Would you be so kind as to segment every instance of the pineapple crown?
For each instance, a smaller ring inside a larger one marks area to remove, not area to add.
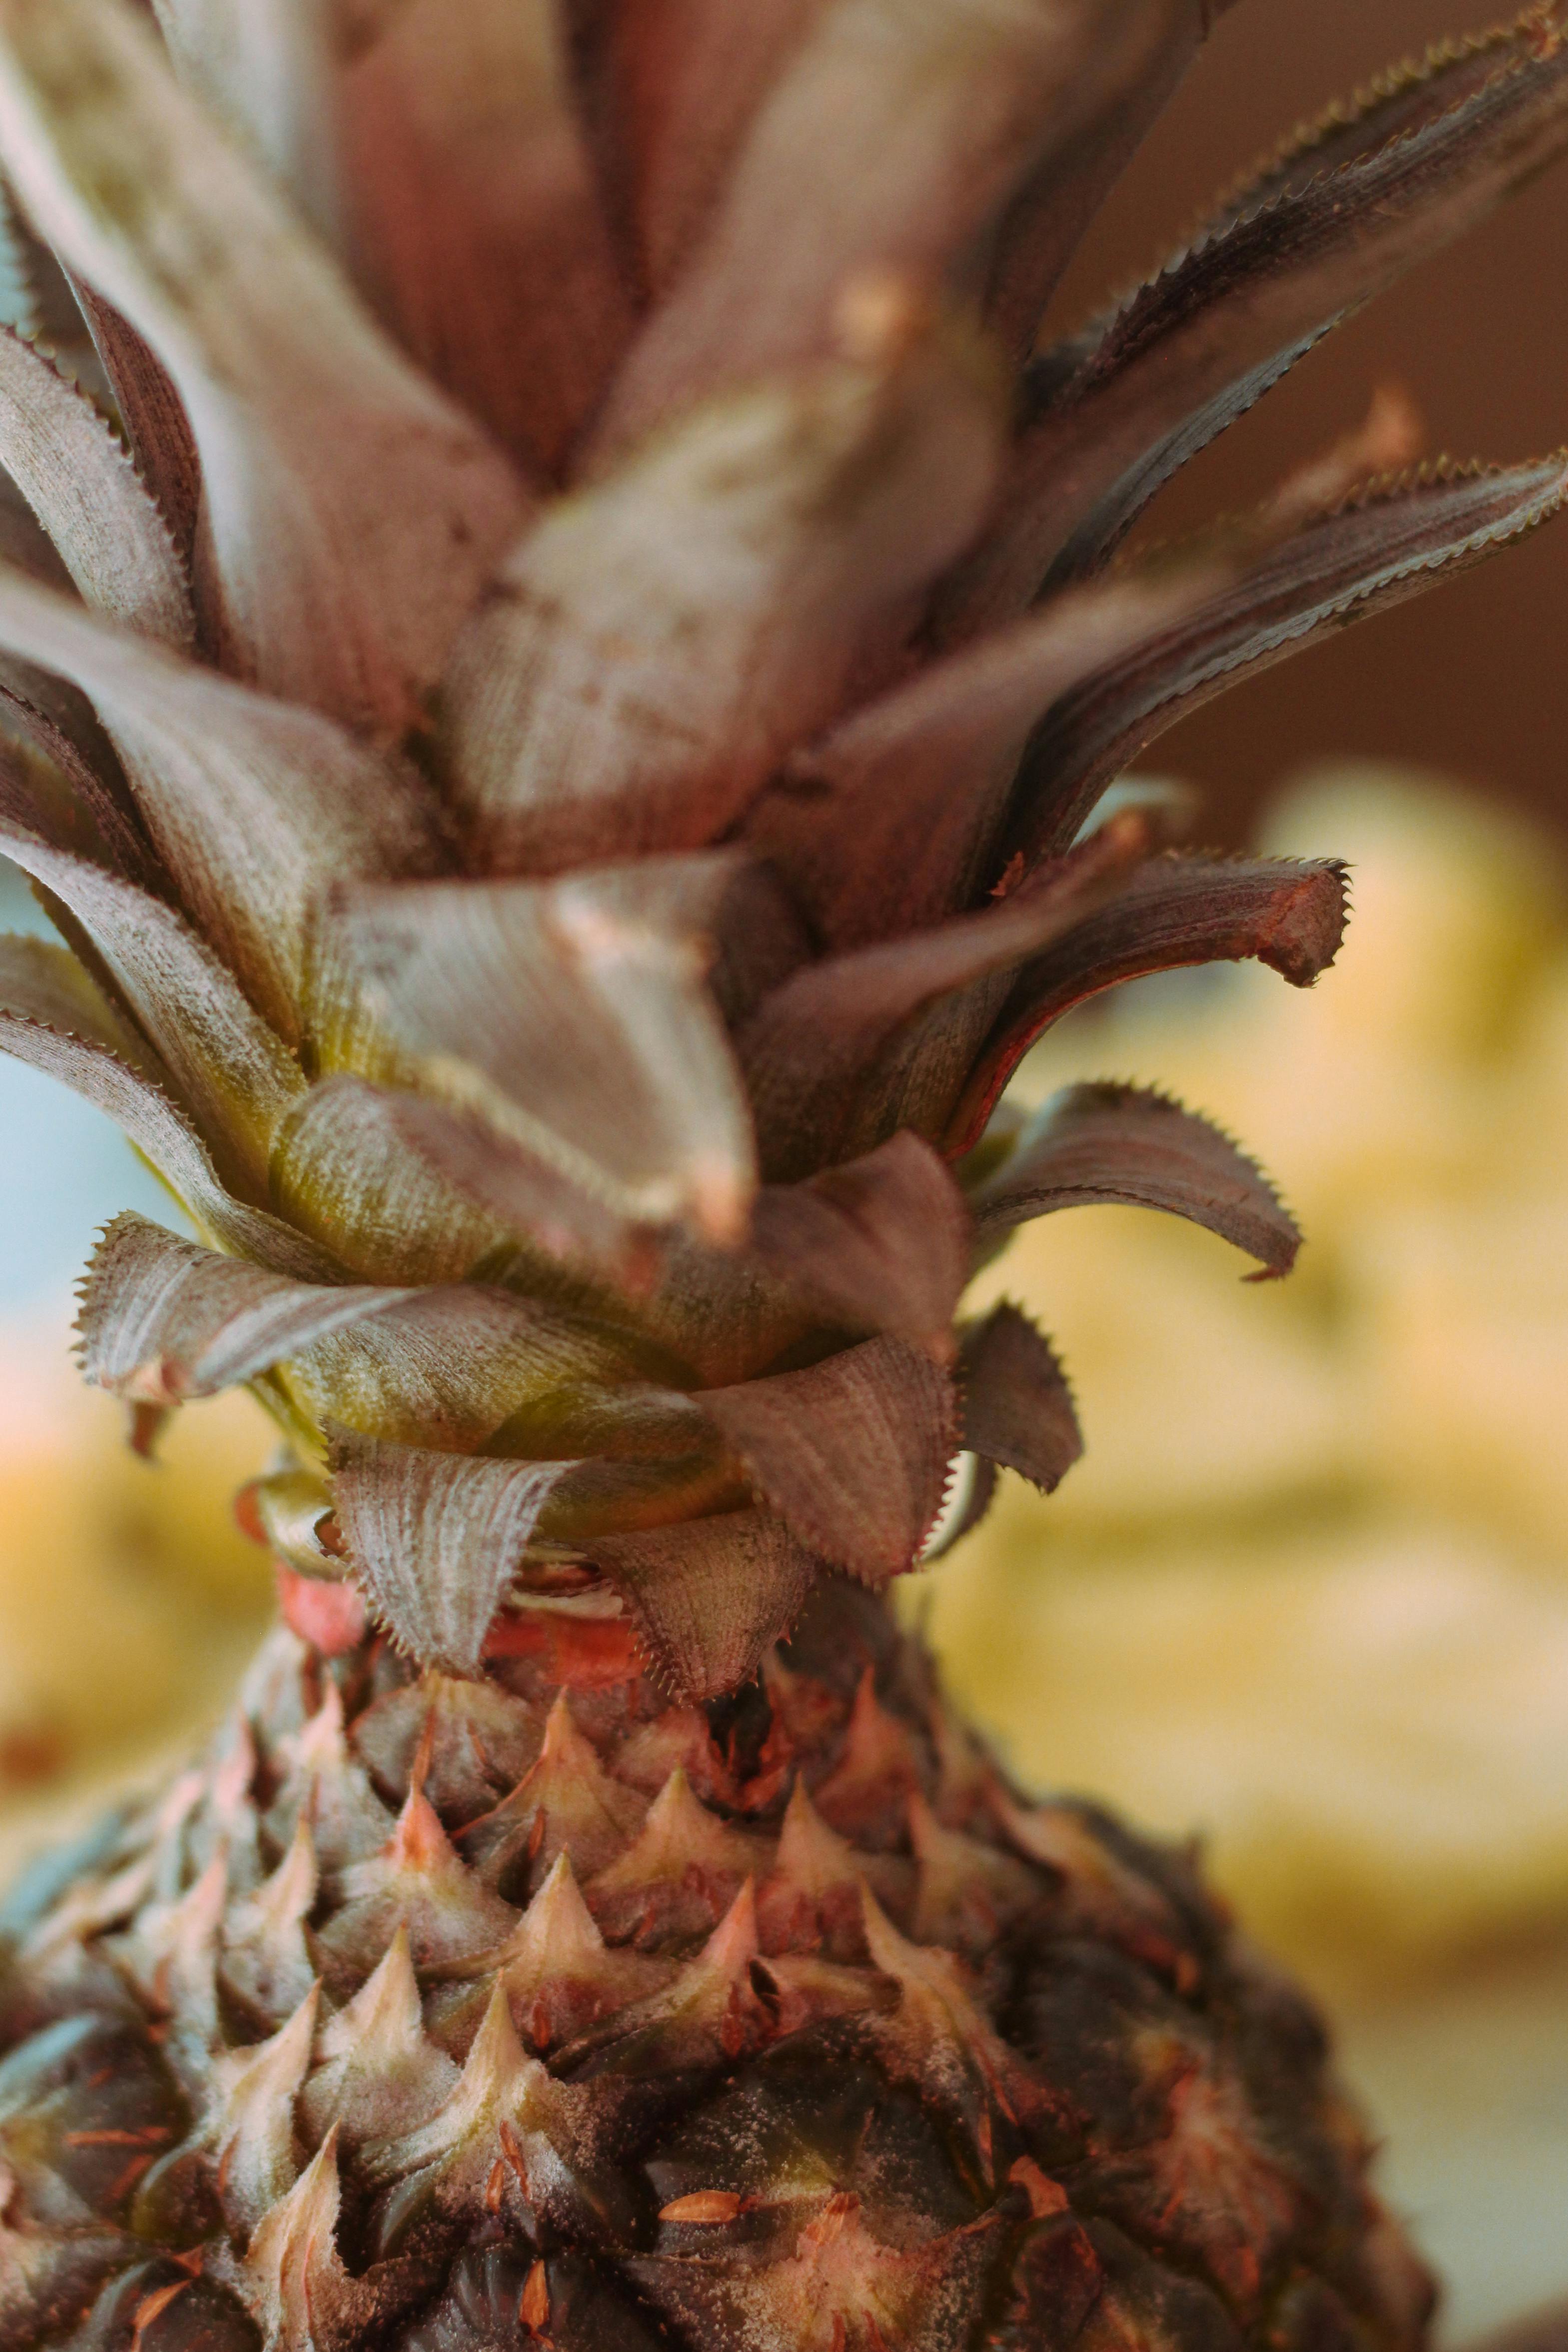
[[[1021,1055],[1070,1006],[1142,972],[1248,956],[1306,985],[1333,959],[1344,918],[1342,868],[1171,850],[1154,807],[1100,805],[1123,765],[1194,704],[1315,635],[1413,593],[1554,512],[1568,464],[1418,468],[1397,402],[1245,515],[1160,555],[1120,552],[1153,494],[1345,316],[1545,166],[1568,142],[1568,49],[1557,5],[1391,73],[1272,155],[1150,280],[1074,338],[1042,346],[1042,313],[1085,224],[1219,13],[1207,0],[0,0],[0,143],[16,331],[0,333],[0,844],[32,877],[65,942],[0,941],[0,1043],[108,1108],[185,1206],[199,1242],[127,1215],[106,1232],[82,1296],[84,1369],[152,1423],[183,1400],[251,1382],[292,1448],[247,1506],[283,1562],[296,1619],[331,1647],[374,1615],[420,1660],[470,1675],[494,1649],[542,1650],[564,1673],[633,1652],[692,1696],[737,1685],[826,1571],[879,1585],[921,1556],[960,1445],[980,1460],[970,1519],[1005,1465],[1048,1489],[1080,1450],[1071,1400],[1047,1342],[1014,1307],[954,1328],[968,1276],[1023,1220],[1081,1202],[1131,1201],[1195,1218],[1282,1274],[1300,1237],[1268,1181],[1224,1135],[1155,1093],[1079,1086],[1025,1125],[996,1105]]]

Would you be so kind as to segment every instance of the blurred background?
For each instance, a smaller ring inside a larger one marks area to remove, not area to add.
[[[1157,1080],[1247,1140],[1301,1215],[1310,1246],[1288,1285],[1244,1286],[1241,1264],[1209,1236],[1131,1211],[1076,1211],[1028,1229],[976,1300],[1015,1297],[1054,1335],[1077,1387],[1089,1452],[1049,1503],[1011,1481],[985,1529],[910,1588],[958,1692],[1028,1780],[1106,1796],[1165,1834],[1200,1837],[1220,1887],[1333,2011],[1349,2073],[1385,2132],[1384,2184],[1447,2279],[1447,2344],[1568,2292],[1568,837],[1567,525],[1441,592],[1282,667],[1214,705],[1157,747],[1158,769],[1202,788],[1204,838],[1343,854],[1353,861],[1356,914],[1341,962],[1308,996],[1248,969],[1146,985],[1066,1023],[1021,1075],[1026,1097],[1085,1075]],[[243,1398],[188,1410],[150,1470],[122,1447],[116,1408],[79,1387],[69,1360],[70,1286],[100,1223],[126,1204],[172,1216],[157,1184],[98,1117],[33,1073],[0,1065],[0,1875],[125,1779],[149,1777],[217,1707],[271,1605],[265,1560],[233,1530],[228,1497],[268,1450],[266,1424]],[[1516,457],[1568,440],[1568,184],[1560,174],[1321,348],[1162,502],[1162,529],[1239,502],[1359,419],[1381,384],[1415,396],[1432,452]],[[1218,186],[1300,117],[1444,30],[1426,0],[1241,0],[1103,218],[1057,306],[1064,328],[1159,256]],[[0,868],[0,927],[37,921],[22,886]]]

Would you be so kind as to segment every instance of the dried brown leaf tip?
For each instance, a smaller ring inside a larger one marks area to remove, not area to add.
[[[919,1559],[967,1426],[979,1508],[1004,1463],[1049,1486],[1078,1443],[1049,1348],[1019,1323],[954,1324],[968,1275],[1024,1218],[1092,1200],[1133,1201],[1205,1223],[1280,1275],[1299,1236],[1240,1148],[1152,1091],[1076,1088],[1017,1141],[987,1122],[1021,1055],[1073,1004],[1145,971],[1246,955],[1305,985],[1332,961],[1345,911],[1337,867],[1168,855],[1153,812],[1101,812],[1104,791],[1160,732],[1228,684],[1474,562],[1559,510],[1568,467],[1419,466],[1413,405],[1393,392],[1257,507],[1176,549],[1111,560],[1158,488],[1336,324],[1554,161],[1568,141],[1568,43],[1557,5],[1394,70],[1281,145],[1139,287],[1075,337],[1041,346],[1044,306],[1092,211],[1207,35],[1213,0],[751,1],[363,0],[326,21],[294,0],[0,0],[0,153],[30,299],[84,390],[19,335],[0,337],[0,460],[37,518],[37,562],[0,570],[0,687],[28,744],[0,760],[0,835],[59,910],[66,946],[0,946],[0,1043],[109,1108],[186,1207],[195,1240],[119,1220],[93,1260],[80,1326],[87,1372],[149,1418],[237,1381],[255,1388],[291,1451],[254,1499],[300,1625],[346,1655],[367,1612],[396,1652],[456,1677],[531,1660],[600,1683],[642,1667],[692,1701],[738,1687],[826,1575],[879,1584]]]

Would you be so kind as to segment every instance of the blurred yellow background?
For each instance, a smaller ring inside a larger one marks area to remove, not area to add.
[[[910,1586],[958,1693],[1030,1781],[1092,1791],[1168,1834],[1202,1836],[1212,1873],[1260,1939],[1306,1976],[1341,2019],[1349,2068],[1390,2134],[1387,2182],[1451,2280],[1450,2340],[1568,2288],[1568,887],[1548,839],[1438,779],[1360,764],[1298,779],[1265,820],[1266,846],[1338,851],[1352,860],[1355,915],[1339,965],[1306,995],[1248,966],[1141,985],[1066,1023],[1021,1074],[1026,1098],[1081,1076],[1157,1081],[1241,1138],[1278,1179],[1309,1234],[1300,1268],[1286,1284],[1246,1284],[1246,1264],[1208,1235],[1139,1211],[1072,1210],[1029,1227],[974,1294],[1016,1297],[1053,1334],[1076,1384],[1089,1453],[1048,1502],[1011,1478],[984,1530]],[[176,1746],[216,1709],[270,1608],[266,1561],[233,1528],[228,1499],[268,1449],[267,1424],[244,1398],[191,1408],[148,1469],[121,1445],[117,1407],[80,1388],[68,1363],[65,1267],[136,1171],[96,1125],[75,1136],[70,1184],[37,1208],[30,1297],[0,1317],[0,1864]],[[7,1181],[26,1186],[28,1147],[67,1099],[40,1090],[10,1106]],[[96,1152],[103,1197],[65,1227]]]

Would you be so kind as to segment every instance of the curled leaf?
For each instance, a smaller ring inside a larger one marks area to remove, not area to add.
[[[987,1462],[1014,1469],[1049,1494],[1084,1451],[1071,1392],[1050,1345],[1020,1309],[1004,1301],[963,1334],[960,1354],[964,1445]]]
[[[875,1587],[911,1567],[937,1517],[958,1438],[956,1402],[951,1381],[926,1352],[886,1336],[833,1355],[809,1369],[701,1392],[697,1401],[741,1463],[755,1492],[811,1552]]]
[[[83,1369],[89,1381],[132,1402],[168,1407],[237,1386],[331,1331],[396,1305],[407,1294],[390,1289],[305,1284],[187,1242],[133,1213],[125,1213],[109,1225],[89,1267],[78,1324]]]
[[[837,1155],[871,1066],[887,1054],[904,1024],[933,1001],[1016,966],[1063,933],[1069,933],[1145,855],[1150,838],[1143,820],[1130,813],[1115,818],[1090,841],[985,910],[897,940],[865,947],[807,967],[766,998],[736,1043],[750,1084],[765,1171],[775,1179],[803,1173]]]
[[[1309,986],[1332,961],[1342,938],[1347,906],[1345,868],[1334,862],[1237,858],[1166,853],[1134,874],[1115,897],[1022,971],[978,1057],[949,1121],[943,1149],[955,1159],[974,1146],[1005,1083],[1032,1043],[1068,1011],[1113,985],[1157,971],[1216,961],[1257,958],[1296,986]]]
[[[764,1511],[749,1509],[595,1541],[593,1558],[630,1610],[658,1670],[679,1697],[695,1702],[734,1690],[755,1672],[765,1652],[794,1622],[820,1569],[782,1521]]]
[[[1024,747],[1040,718],[1080,682],[1163,636],[1212,593],[1223,572],[1217,561],[1175,576],[1119,581],[1058,600],[1045,612],[987,637],[858,710],[816,744],[797,751],[744,822],[747,842],[778,868],[833,948],[844,949],[923,927],[972,906],[994,867],[996,840]]]
[[[1037,420],[1024,436],[994,528],[945,601],[944,627],[971,631],[1028,603],[1061,551],[1074,542],[1063,571],[1082,571],[1104,556],[1153,491],[1328,329],[1352,314],[1405,269],[1465,233],[1568,147],[1568,48],[1553,9],[1534,9],[1494,47],[1457,53],[1414,80],[1396,75],[1387,101],[1336,111],[1322,140],[1282,159],[1255,191],[1245,190],[1110,320],[1040,362]]]
[[[503,562],[489,598],[458,640],[443,699],[448,785],[481,871],[545,873],[635,852],[696,847],[724,834],[786,751],[837,713],[868,639],[966,542],[984,509],[1001,450],[1000,389],[971,352],[905,309],[866,339],[865,353],[763,382],[690,413],[595,481],[551,508]]]
[[[1293,1265],[1300,1243],[1300,1230],[1259,1168],[1215,1126],[1157,1092],[1123,1085],[1093,1083],[1070,1086],[1051,1097],[1024,1129],[1002,1167],[972,1195],[977,1241],[984,1249],[1026,1221],[1068,1206],[1110,1202],[1163,1210],[1185,1217],[1247,1251],[1268,1276],[1284,1276]]]
[[[848,1323],[885,1331],[943,1355],[951,1349],[951,1318],[968,1278],[972,1232],[969,1211],[945,1165],[927,1143],[905,1131],[875,1151],[795,1185],[763,1187],[753,1207],[751,1254],[774,1279],[805,1294],[818,1307]]]
[[[332,1493],[350,1561],[374,1611],[401,1647],[423,1666],[471,1675],[479,1673],[486,1634],[506,1594],[544,1504],[570,1464],[500,1462],[410,1448],[336,1431],[331,1439]]]
[[[1556,516],[1568,495],[1568,452],[1510,468],[1430,467],[1374,487],[1349,503],[1274,538],[1272,518],[1264,510],[1265,542],[1202,595],[1065,695],[1037,730],[1020,769],[1008,844],[1027,860],[1071,840],[1109,780],[1164,730],[1217,693],[1295,652],[1320,632],[1389,609]]]

